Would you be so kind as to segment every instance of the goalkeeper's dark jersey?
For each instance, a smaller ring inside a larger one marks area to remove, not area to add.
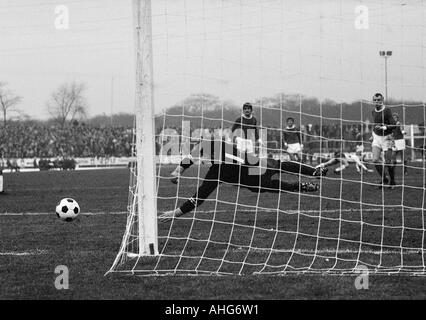
[[[242,138],[246,139],[250,139],[256,141],[259,139],[259,135],[256,118],[252,115],[249,119],[243,115],[236,119],[231,129],[233,133],[236,129],[241,129],[244,134]]]
[[[372,112],[373,118],[373,131],[376,135],[383,136],[391,135],[394,129],[395,122],[392,116],[392,113],[390,109],[384,106],[378,111],[375,108]],[[376,128],[376,126],[387,126],[386,130],[381,130],[383,129]]]

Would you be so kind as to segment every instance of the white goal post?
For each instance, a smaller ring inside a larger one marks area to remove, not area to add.
[[[133,0],[134,12],[135,36],[136,62],[136,99],[135,103],[136,119],[136,143],[135,147],[137,151],[137,190],[139,233],[139,256],[158,254],[157,225],[156,171],[155,156],[155,137],[153,83],[153,65],[151,11],[151,0]]]
[[[136,67],[135,90],[135,127],[133,147],[133,154],[136,158],[136,162],[131,163],[131,170],[128,207],[129,213],[126,229],[120,250],[110,270],[114,270],[116,266],[124,261],[129,257],[136,258],[146,256],[154,256],[158,254],[157,208],[156,185],[155,138],[153,83],[153,67],[151,9],[151,0],[133,0],[133,14]]]

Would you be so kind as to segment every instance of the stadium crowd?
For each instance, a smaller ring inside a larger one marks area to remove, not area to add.
[[[123,127],[94,126],[76,123],[62,127],[55,125],[49,125],[38,123],[11,122],[5,129],[0,130],[0,153],[3,158],[32,158],[36,157],[45,158],[61,156],[64,157],[102,157],[115,156],[131,156],[132,129]]]
[[[4,158],[27,158],[78,157],[131,157],[132,138],[132,128],[117,126],[97,126],[81,123],[70,124],[63,127],[53,124],[39,123],[11,122],[6,129],[2,128],[2,133],[0,137],[0,155]],[[322,133],[318,125],[301,126],[306,147],[313,145],[310,149],[315,148],[315,144],[323,137],[323,146],[332,149],[335,143],[337,148],[342,138],[351,142],[351,126],[340,127],[331,125],[322,127]],[[269,128],[267,140],[274,143],[274,147],[279,148],[281,131],[277,128]],[[157,142],[157,154],[160,148],[159,144],[164,143],[164,139],[159,138]],[[215,129],[205,129],[212,134]],[[175,132],[180,133],[180,128],[174,128]],[[160,130],[156,135],[161,136]]]
[[[55,124],[18,122],[10,122],[7,127],[0,130],[0,154],[4,159],[15,158],[25,158],[80,157],[126,157],[131,156],[132,138],[132,128],[119,126],[97,126],[89,124],[79,123],[69,124],[63,127]],[[319,141],[322,140],[322,148],[340,148],[341,139],[349,142],[353,140],[351,133],[352,126],[324,125],[321,131],[319,125],[306,125],[301,128],[305,146],[313,152],[319,145]],[[272,148],[280,148],[281,138],[281,130],[277,128],[268,128],[268,142],[272,142]],[[160,145],[166,141],[168,129],[180,134],[180,128],[167,128],[162,134],[160,129],[157,133],[157,154],[160,149]],[[205,129],[213,134],[214,129]]]

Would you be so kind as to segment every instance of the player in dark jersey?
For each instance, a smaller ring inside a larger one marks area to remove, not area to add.
[[[405,152],[406,146],[404,136],[405,132],[401,129],[402,125],[400,121],[399,120],[399,116],[396,112],[392,114],[395,122],[395,127],[393,133],[394,142],[393,151],[393,165],[396,166],[397,161],[397,157],[400,155],[403,168],[403,174],[406,175],[408,174],[407,169],[407,160]]]
[[[381,183],[380,188],[389,183],[392,188],[395,184],[395,180],[394,167],[392,163],[393,131],[395,127],[395,122],[392,116],[391,110],[384,105],[384,99],[382,93],[376,93],[373,97],[374,110],[372,110],[373,122],[372,142],[373,162],[381,178]],[[385,163],[381,160],[381,152],[384,151]],[[387,169],[389,176],[390,182],[386,175],[385,168]]]
[[[214,191],[221,182],[229,183],[241,186],[257,193],[262,192],[272,192],[276,193],[284,191],[297,192],[313,192],[319,190],[319,185],[311,182],[287,182],[280,179],[271,179],[275,174],[279,174],[287,172],[297,173],[311,177],[318,177],[326,174],[327,169],[321,168],[316,168],[298,163],[290,162],[282,162],[278,160],[267,158],[259,158],[252,154],[245,154],[234,145],[223,140],[202,140],[202,142],[195,146],[190,156],[184,158],[180,164],[172,174],[172,182],[177,183],[179,178],[183,173],[187,169],[194,163],[193,159],[201,156],[209,158],[212,163],[203,181],[195,194],[178,208],[174,210],[166,212],[160,216],[160,221],[164,222],[189,212],[203,203],[208,196]]]
[[[244,103],[243,108],[242,115],[236,119],[231,129],[236,144],[237,144],[239,149],[246,151],[250,153],[255,151],[256,146],[258,146],[261,142],[259,136],[259,132],[257,123],[257,119],[253,115],[253,106],[249,103]]]
[[[294,118],[291,117],[287,118],[287,125],[283,132],[283,137],[284,147],[286,147],[286,151],[293,162],[296,158],[299,163],[302,159],[302,154],[303,146],[301,136],[301,130],[295,126],[294,122]]]

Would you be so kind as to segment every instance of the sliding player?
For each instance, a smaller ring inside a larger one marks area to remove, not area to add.
[[[283,137],[284,145],[287,149],[286,148],[286,153],[288,153],[291,160],[294,161],[297,157],[297,161],[302,162],[302,154],[303,146],[301,138],[301,133],[300,129],[295,126],[294,122],[294,118],[290,117],[286,119],[287,125],[283,132]]]
[[[356,169],[358,173],[361,173],[363,169],[364,170],[368,172],[373,172],[373,170],[367,168],[365,164],[364,158],[365,156],[364,151],[364,147],[363,138],[361,133],[357,127],[354,127],[352,132],[356,141],[355,152],[355,154],[349,154],[348,157],[354,161],[356,165]]]
[[[376,93],[373,97],[373,102],[374,110],[372,110],[373,121],[372,144],[373,162],[375,165],[376,169],[380,176],[381,180],[381,188],[389,182],[392,189],[395,184],[395,180],[394,167],[392,163],[393,129],[394,131],[395,122],[392,116],[391,110],[384,105],[384,99],[382,93]],[[385,163],[381,160],[381,152],[384,151]],[[386,175],[385,169],[386,167],[389,174],[390,182]]]
[[[399,120],[399,116],[396,112],[392,114],[392,115],[396,125],[395,126],[393,133],[394,142],[393,151],[393,165],[396,166],[397,161],[397,157],[400,156],[403,168],[403,174],[406,175],[408,174],[407,169],[407,160],[405,152],[405,148],[406,148],[404,136],[405,132],[402,129],[402,125],[400,121]]]
[[[338,164],[340,164],[340,166],[334,169],[334,173],[339,174],[349,166],[349,162],[344,153],[340,152],[341,151],[337,151],[334,153],[334,157],[326,162],[320,164],[315,167],[318,168],[325,168]],[[348,158],[353,160],[356,164],[357,171],[361,174],[361,170],[364,170],[369,172],[373,172],[373,170],[369,169],[362,163],[357,155],[350,155],[349,153]]]
[[[160,216],[160,221],[164,222],[187,213],[202,204],[205,200],[217,187],[221,182],[225,182],[244,187],[253,192],[270,192],[277,193],[282,191],[299,192],[313,192],[319,190],[319,185],[311,182],[287,182],[280,179],[271,179],[276,174],[280,174],[286,172],[291,172],[313,177],[317,177],[326,174],[327,170],[323,168],[316,168],[298,163],[292,162],[283,162],[268,158],[261,159],[249,153],[244,154],[233,144],[228,143],[223,140],[204,140],[191,150],[191,155],[183,159],[179,166],[172,173],[172,182],[177,183],[179,178],[183,173],[187,169],[194,163],[193,159],[201,155],[209,157],[212,163],[202,183],[195,194],[181,206],[174,210],[166,212]]]

